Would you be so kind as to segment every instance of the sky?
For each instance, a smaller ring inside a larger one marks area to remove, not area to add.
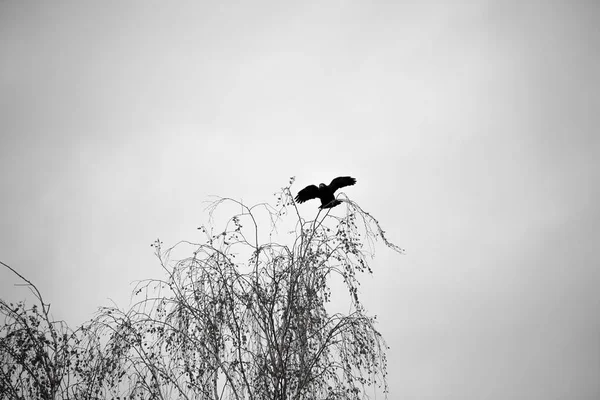
[[[388,342],[390,399],[596,399],[600,397],[600,264],[595,246],[600,240],[600,90],[600,3],[592,1],[318,1],[225,1],[217,2],[0,2],[0,258],[38,285],[54,316],[75,326],[92,317],[97,307],[112,302],[127,307],[134,280],[162,276],[150,244],[158,237],[168,246],[182,240],[201,240],[197,227],[206,222],[205,202],[215,195],[240,199],[249,204],[273,200],[273,194],[295,176],[294,190],[342,175],[356,176],[358,183],[344,192],[381,222],[390,240],[407,250],[402,257],[380,245],[372,264],[374,275],[365,277],[361,292],[368,311],[378,315],[379,328]],[[7,270],[0,270],[0,297],[9,300],[25,299],[29,294]],[[305,217],[313,216],[317,205],[309,202],[299,207]]]

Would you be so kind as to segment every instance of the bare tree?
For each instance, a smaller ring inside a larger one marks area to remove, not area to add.
[[[50,314],[50,304],[46,303],[37,287],[31,282],[7,264],[0,262],[0,264],[11,271],[23,281],[23,285],[30,289],[36,301],[30,308],[24,301],[13,303],[9,303],[0,298],[0,314],[3,320],[0,330],[0,393],[3,399],[66,399],[76,395],[81,386],[78,382],[77,371],[81,369],[85,362],[82,356],[85,352],[80,345],[81,336],[85,328],[72,331],[64,321],[55,321]]]
[[[356,399],[368,397],[369,387],[375,386],[387,394],[385,342],[360,300],[359,277],[364,273],[372,273],[368,263],[373,254],[375,241],[381,238],[386,246],[398,252],[403,250],[388,241],[377,220],[342,194],[337,197],[345,203],[345,216],[334,216],[331,209],[319,211],[314,219],[304,220],[291,196],[292,177],[289,185],[281,190],[276,205],[260,204],[250,207],[234,199],[219,198],[208,209],[211,220],[217,211],[229,204],[238,209],[217,234],[213,223],[199,228],[207,237],[204,243],[181,242],[166,251],[159,240],[152,244],[167,276],[162,280],[141,281],[135,289],[136,302],[127,312],[114,307],[104,307],[90,327],[97,341],[98,363],[88,375],[101,376],[103,396],[124,396],[128,398],[161,399]],[[332,299],[331,282],[337,278],[346,288],[350,311],[342,313],[329,311]],[[190,256],[175,260],[173,253],[187,250]],[[289,234],[280,230],[287,224],[291,226]]]

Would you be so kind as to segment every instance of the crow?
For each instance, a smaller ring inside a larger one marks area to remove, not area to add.
[[[314,185],[310,185],[299,191],[294,200],[298,203],[302,203],[315,198],[319,198],[321,202],[319,209],[332,208],[342,203],[340,200],[335,199],[334,194],[336,190],[342,187],[353,185],[356,183],[356,179],[348,176],[344,177],[338,177],[333,179],[329,185],[326,185],[322,183],[318,187]]]

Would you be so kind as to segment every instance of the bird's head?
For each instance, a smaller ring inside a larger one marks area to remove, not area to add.
[[[320,183],[319,186],[320,189],[325,187],[327,186],[323,183]]]

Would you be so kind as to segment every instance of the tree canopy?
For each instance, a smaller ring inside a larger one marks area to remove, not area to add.
[[[360,298],[360,276],[373,273],[369,264],[374,254],[375,242],[380,239],[388,247],[399,253],[403,250],[388,241],[377,220],[348,198],[343,198],[346,208],[344,215],[334,215],[333,209],[319,210],[314,218],[303,219],[290,193],[294,178],[278,193],[274,204],[263,203],[251,206],[229,198],[218,198],[208,206],[209,223],[198,228],[203,239],[196,242],[183,241],[167,249],[159,239],[152,245],[164,272],[164,278],[140,281],[135,288],[133,305],[128,310],[113,306],[100,308],[95,318],[74,331],[52,321],[40,294],[30,282],[41,308],[26,309],[22,302],[18,308],[0,301],[0,310],[5,316],[5,323],[0,332],[0,356],[3,362],[0,390],[14,398],[39,398],[56,399],[79,398],[172,399],[357,399],[367,397],[374,387],[387,394],[386,365],[386,343],[376,327],[376,318],[368,314]],[[336,279],[344,285],[350,310],[343,313],[331,310],[332,295],[331,282]],[[218,210],[234,210],[229,218],[219,225],[215,217]]]

